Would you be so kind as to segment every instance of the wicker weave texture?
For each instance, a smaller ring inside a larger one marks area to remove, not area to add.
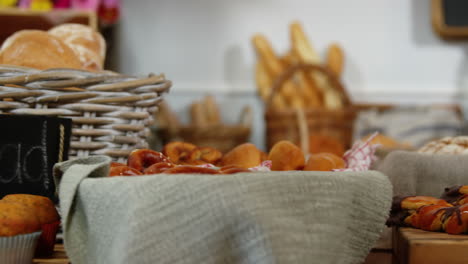
[[[34,69],[5,65],[0,65],[0,113],[7,114],[19,114],[50,115],[71,118],[73,122],[72,134],[69,157],[84,157],[92,155],[107,155],[118,161],[125,161],[129,153],[136,148],[148,148],[146,139],[150,132],[150,126],[158,104],[162,99],[162,94],[168,92],[171,83],[163,74],[157,75],[151,74],[145,77],[128,76],[109,71],[97,72],[69,69],[52,69],[43,71]]]

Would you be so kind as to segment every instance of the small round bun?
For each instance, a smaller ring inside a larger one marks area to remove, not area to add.
[[[46,32],[38,30],[22,30],[15,33],[5,40],[2,46],[0,54],[0,63],[34,68],[38,69],[61,68],[81,68],[81,63],[74,51],[61,40],[56,37],[51,35]]]
[[[70,47],[77,55],[84,69],[95,70],[102,70],[105,57],[106,47],[105,41],[101,34],[90,27],[85,25],[68,23],[57,26],[48,31],[50,34],[60,39]]]
[[[221,161],[221,166],[227,166],[231,165],[246,169],[254,167],[260,165],[262,161],[262,153],[254,144],[248,143],[243,144],[239,145],[224,155]]]
[[[276,143],[271,149],[269,153],[268,159],[272,161],[272,166],[271,170],[276,171],[301,170],[303,169],[305,162],[304,154],[300,148],[291,142],[284,140]]]

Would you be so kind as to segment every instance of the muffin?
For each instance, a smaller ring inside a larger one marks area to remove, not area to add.
[[[0,263],[31,263],[36,247],[39,238],[41,234],[41,226],[37,216],[28,206],[18,203],[3,201],[0,200]]]
[[[1,201],[20,204],[28,207],[30,211],[36,215],[39,222],[42,233],[40,238],[38,244],[35,256],[48,256],[52,254],[56,239],[56,235],[60,225],[60,220],[59,215],[53,203],[49,198],[42,196],[26,194],[12,194],[4,197]]]

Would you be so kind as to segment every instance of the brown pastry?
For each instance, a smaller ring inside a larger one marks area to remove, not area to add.
[[[156,163],[165,162],[171,162],[171,160],[162,153],[148,149],[136,149],[131,152],[128,158],[127,165],[132,168],[137,170],[140,172],[142,172],[147,168],[152,165]]]
[[[190,154],[191,154],[193,150],[197,149],[197,146],[193,144],[186,142],[175,141],[167,144],[163,147],[162,153],[169,158],[172,163],[178,164],[186,162],[190,158]]]
[[[344,146],[340,141],[333,137],[325,134],[311,134],[309,138],[309,153],[332,153],[336,155],[342,157],[345,151],[345,147]]]
[[[307,161],[307,162],[303,170],[308,171],[330,171],[334,169],[342,169],[346,167],[346,162],[340,157],[332,153],[319,153],[317,154],[312,154]]]
[[[40,69],[59,68],[81,68],[81,63],[74,51],[60,39],[43,31],[37,30],[22,30],[15,33],[5,40],[1,48],[0,55],[0,63],[14,65],[29,67]]]
[[[37,215],[27,206],[23,204],[14,202],[0,201],[0,236],[15,236],[15,235],[31,233],[39,231],[41,229],[41,225]]]
[[[104,62],[106,49],[106,44],[104,39],[100,33],[88,26],[80,24],[62,24],[49,30],[48,33],[60,39],[70,47],[77,55],[81,63],[83,69],[94,70],[102,70]]]
[[[271,170],[276,171],[300,170],[304,167],[305,161],[304,154],[300,148],[292,143],[288,141],[284,140],[285,141],[280,141],[275,144],[272,148],[269,153],[268,159],[272,161],[272,166]]]
[[[220,162],[222,166],[233,165],[242,168],[249,168],[257,166],[262,162],[262,152],[253,144],[249,143],[245,143],[236,147],[224,155]]]

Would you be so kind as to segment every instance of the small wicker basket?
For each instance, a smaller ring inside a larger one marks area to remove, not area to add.
[[[151,74],[146,77],[137,77],[124,75],[109,71],[93,72],[71,69],[56,69],[42,70],[6,65],[0,65],[0,113],[7,114],[19,114],[50,115],[71,118],[73,122],[72,134],[69,157],[85,157],[91,155],[107,155],[118,161],[124,162],[131,151],[136,148],[148,148],[146,139],[150,132],[153,114],[157,109],[158,103],[162,100],[161,95],[169,90],[171,82],[165,79],[164,74],[158,75]]]
[[[288,140],[300,145],[302,150],[307,154],[309,149],[309,135],[313,133],[324,133],[335,138],[339,141],[347,148],[351,146],[352,141],[353,127],[356,116],[356,110],[353,106],[348,94],[339,80],[332,72],[320,65],[302,64],[298,64],[291,67],[278,78],[273,86],[271,95],[267,103],[265,115],[267,148],[270,149],[277,142],[281,140]],[[292,78],[297,71],[316,71],[325,75],[330,83],[343,97],[344,108],[333,110],[318,108],[295,109],[293,108],[282,110],[273,109],[272,102],[274,95],[278,93],[283,86],[283,83]]]

